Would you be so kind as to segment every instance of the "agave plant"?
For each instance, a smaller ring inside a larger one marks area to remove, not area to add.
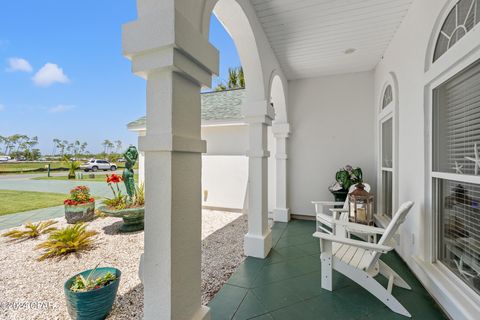
[[[57,221],[49,220],[47,221],[40,222],[36,224],[28,223],[24,226],[25,230],[12,230],[3,234],[2,236],[11,238],[15,240],[30,239],[38,238],[42,234],[47,234],[58,229],[51,226],[57,223]]]
[[[62,229],[57,230],[50,233],[49,238],[45,241],[36,246],[36,249],[43,249],[44,253],[37,259],[40,261],[48,258],[66,255],[70,253],[84,251],[93,248],[94,244],[94,238],[97,234],[97,231],[86,230],[87,225],[84,223],[78,223],[72,226],[68,226]]]

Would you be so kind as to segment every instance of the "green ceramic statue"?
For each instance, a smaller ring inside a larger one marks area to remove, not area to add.
[[[135,146],[130,146],[127,150],[123,155],[125,161],[125,168],[123,172],[123,178],[127,193],[130,199],[131,199],[135,196],[136,192],[134,177],[134,172],[133,168],[137,160],[138,156],[138,152]]]

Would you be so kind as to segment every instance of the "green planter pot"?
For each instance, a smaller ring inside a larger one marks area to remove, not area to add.
[[[118,217],[123,219],[123,224],[120,228],[120,232],[130,232],[139,231],[144,229],[144,207],[138,208],[133,208],[118,210],[111,210],[104,206],[97,208],[107,215],[113,217]]]
[[[82,222],[89,221],[93,220],[95,215],[95,202],[87,202],[89,203],[74,205],[65,205],[65,217],[68,224],[74,224],[78,222]]]
[[[333,194],[334,198],[334,201],[337,202],[345,202],[346,199],[348,195],[348,190],[347,190],[341,189],[343,190],[333,191],[329,191]],[[340,208],[343,206],[335,206],[335,208]]]
[[[84,292],[74,292],[70,290],[70,288],[75,278],[78,274],[72,277],[65,282],[64,289],[68,312],[71,318],[75,320],[96,320],[105,319],[111,310],[118,290],[121,274],[119,269],[108,267],[97,268],[90,277],[93,278],[104,276],[108,271],[116,275],[117,279],[104,287],[90,291]],[[80,273],[86,279],[92,270],[87,270]]]

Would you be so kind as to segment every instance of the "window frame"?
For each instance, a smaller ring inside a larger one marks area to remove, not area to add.
[[[419,249],[413,258],[417,265],[423,270],[426,277],[435,282],[449,283],[449,287],[446,291],[440,290],[439,293],[450,297],[461,296],[471,301],[463,300],[462,307],[469,307],[471,303],[480,304],[480,296],[463,281],[458,281],[458,277],[438,259],[438,251],[439,239],[438,228],[439,220],[436,215],[435,190],[436,178],[480,184],[480,176],[463,175],[454,173],[433,172],[433,93],[434,89],[480,59],[480,42],[475,39],[480,39],[480,24],[478,24],[433,63],[436,44],[439,33],[447,16],[458,1],[453,0],[446,4],[438,18],[432,31],[426,56],[424,79],[424,92],[425,138],[424,142],[425,166],[424,217],[420,218],[418,228],[424,232],[423,236],[419,239],[412,238],[412,242],[419,241]]]
[[[375,216],[375,222],[383,227],[387,226],[393,217],[398,205],[398,148],[398,92],[396,84],[396,78],[393,72],[390,71],[388,80],[383,85],[378,105],[377,122],[377,132],[378,136],[377,149],[377,153],[378,157],[377,162],[377,208]],[[384,123],[391,119],[392,121],[392,166],[389,168],[383,166],[383,144],[383,134],[382,127]],[[383,185],[382,172],[387,171],[392,172],[392,217],[387,216],[384,212]],[[391,88],[392,100],[385,107],[383,104],[386,92],[389,87]]]

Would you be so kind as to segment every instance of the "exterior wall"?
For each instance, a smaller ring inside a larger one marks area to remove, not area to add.
[[[437,18],[442,15],[442,9],[454,1],[442,0],[416,0],[413,4],[384,55],[383,59],[375,69],[375,103],[372,108],[378,114],[382,90],[389,73],[393,73],[398,81],[398,156],[398,204],[411,199],[416,202],[400,231],[400,237],[397,251],[419,278],[427,289],[453,319],[475,319],[480,311],[480,298],[447,271],[438,263],[432,263],[430,230],[433,224],[429,222],[430,211],[429,172],[428,161],[429,148],[427,140],[430,135],[427,120],[429,115],[427,93],[426,58],[432,33],[436,27]],[[463,43],[467,41],[479,42],[480,37],[467,36],[451,49],[452,54],[449,58],[456,56],[460,59]],[[376,132],[376,143],[378,143],[378,132]],[[377,164],[379,155],[375,154]]]
[[[201,135],[203,140],[207,141],[207,155],[246,155],[248,148],[248,125],[228,125],[226,126],[210,126],[202,127]]]
[[[367,72],[350,74],[329,76],[317,78],[290,81],[288,94],[289,100],[289,120],[292,130],[288,145],[289,158],[288,163],[288,197],[292,214],[309,215],[314,215],[314,208],[309,201],[316,200],[334,200],[327,187],[334,182],[335,171],[348,164],[361,167],[364,173],[365,181],[372,185],[375,191],[374,135],[373,86],[373,72]]]

